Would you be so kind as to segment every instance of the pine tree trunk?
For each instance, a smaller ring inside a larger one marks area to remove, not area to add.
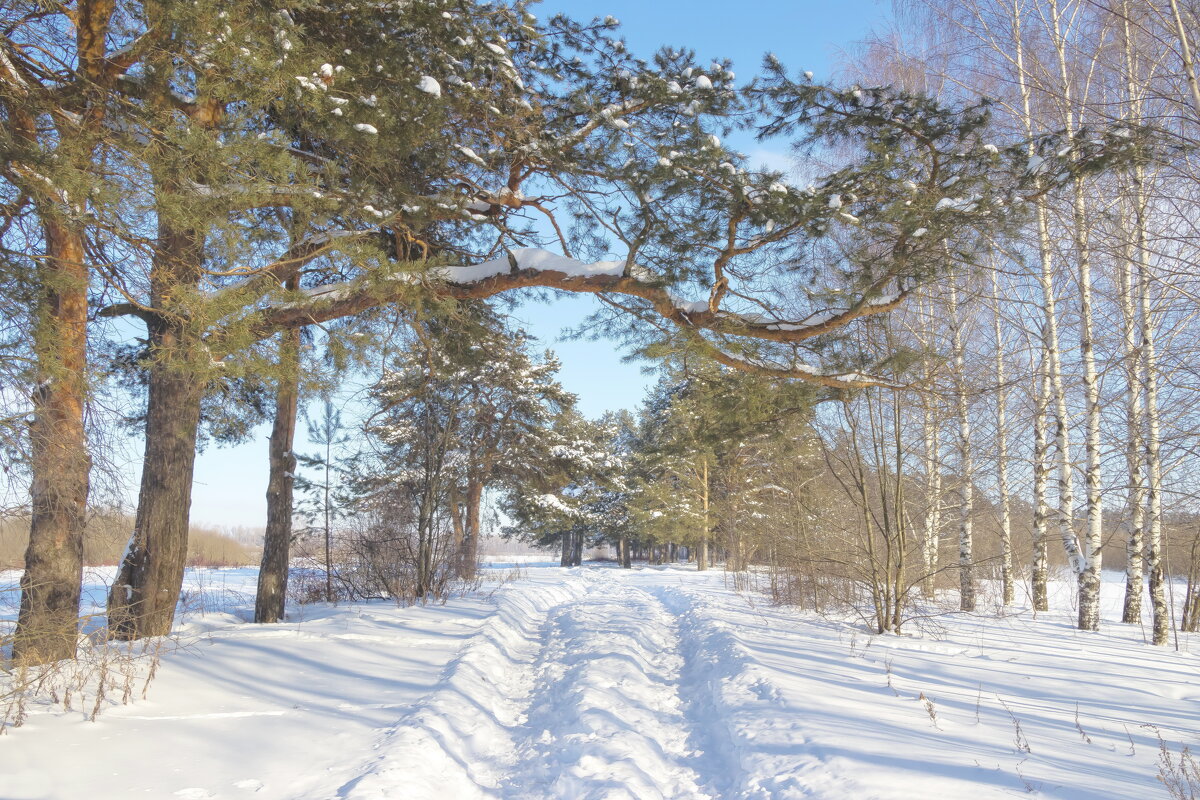
[[[156,361],[149,367],[149,387],[143,468],[134,532],[107,599],[110,636],[126,640],[169,634],[186,564],[189,517],[201,400],[204,392],[204,382],[168,358]],[[159,353],[166,354],[178,347],[178,332],[163,326],[152,338]]]
[[[460,561],[461,568],[460,576],[466,579],[473,578],[477,569],[482,507],[482,498],[483,484],[477,480],[472,480],[468,483],[465,500],[465,529]]]
[[[31,666],[75,657],[82,580],[83,544],[91,461],[84,420],[87,397],[88,268],[83,226],[70,219],[87,202],[76,200],[73,208],[60,208],[67,195],[45,194],[47,186],[37,185],[30,189],[45,237],[45,257],[38,262],[39,296],[33,335],[37,387],[33,397],[33,419],[30,426],[31,521],[16,629],[12,641],[13,662]],[[104,133],[107,82],[107,36],[115,9],[114,0],[80,0],[72,7],[79,91],[67,100],[75,115],[58,133],[57,150],[77,173],[88,173],[95,146]],[[39,133],[33,110],[19,108],[27,87],[9,83],[8,90],[18,94],[6,123],[9,134],[37,148]]]
[[[81,230],[44,215],[43,228],[46,239],[46,258],[38,269],[42,287],[33,339],[39,384],[33,395],[34,417],[30,429],[32,510],[30,536],[21,583],[21,604],[13,645],[13,660],[22,664],[39,664],[75,657],[83,559],[83,538],[91,461],[85,432],[87,292],[88,274]]]
[[[186,561],[191,498],[201,402],[205,391],[208,362],[200,363],[205,348],[186,321],[187,310],[175,304],[198,283],[201,270],[203,237],[196,230],[176,228],[160,217],[151,281],[151,304],[162,312],[147,323],[149,330],[148,396],[145,431],[145,449],[134,531],[108,597],[109,632],[112,637],[127,640],[170,633]],[[156,191],[169,193],[173,184],[156,175]]]
[[[267,493],[267,521],[255,605],[255,623],[274,623],[284,619],[292,533],[294,479],[297,461],[293,451],[298,406],[300,329],[285,330],[280,334],[279,357],[280,375],[276,392],[275,415],[269,446],[269,479]]]

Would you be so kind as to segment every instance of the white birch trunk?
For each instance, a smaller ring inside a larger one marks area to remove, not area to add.
[[[1044,199],[1037,199],[1035,210],[1039,257],[1038,280],[1042,291],[1044,320],[1042,328],[1043,349],[1046,373],[1054,408],[1054,436],[1058,462],[1058,488],[1057,521],[1060,536],[1072,570],[1078,575],[1084,568],[1084,560],[1080,552],[1074,529],[1073,467],[1071,462],[1067,407],[1060,360],[1055,291],[1047,208]],[[1017,79],[1022,103],[1023,122],[1027,135],[1032,136],[1034,128],[1029,77],[1024,65],[1024,47],[1021,29],[1020,0],[1013,0],[1012,17]],[[1031,143],[1029,155],[1035,154]]]
[[[1122,339],[1126,384],[1126,433],[1125,454],[1128,477],[1126,533],[1126,587],[1121,622],[1132,624],[1141,623],[1143,584],[1145,486],[1144,463],[1145,450],[1142,432],[1145,424],[1142,384],[1142,353],[1137,340],[1140,329],[1135,298],[1135,262],[1143,256],[1144,231],[1142,227],[1144,201],[1139,173],[1135,173],[1134,188],[1134,239],[1123,243],[1126,251],[1119,267],[1119,301],[1122,323]],[[1122,20],[1127,100],[1129,104],[1129,117],[1139,122],[1143,113],[1136,81],[1138,66],[1132,39],[1128,2],[1122,2]]]
[[[993,312],[995,351],[997,464],[997,478],[1000,508],[1000,526],[1002,601],[1005,606],[1011,605],[1015,598],[1009,489],[1007,423],[1007,397],[1005,367],[1005,350],[999,306],[1000,296],[998,272],[992,268]]]
[[[1138,274],[1138,290],[1141,318],[1142,381],[1145,394],[1145,460],[1147,473],[1146,558],[1145,568],[1149,575],[1149,590],[1152,607],[1152,642],[1156,645],[1168,644],[1169,620],[1165,592],[1165,573],[1163,560],[1162,511],[1162,472],[1160,452],[1160,423],[1158,405],[1157,363],[1155,346],[1153,316],[1150,299],[1150,278],[1144,241],[1139,241]],[[1139,186],[1138,205],[1138,232],[1144,231],[1144,196],[1141,192],[1142,175],[1139,169],[1135,175]]]
[[[1034,611],[1048,611],[1048,528],[1051,511],[1049,506],[1047,489],[1050,475],[1049,451],[1046,422],[1051,398],[1050,379],[1044,351],[1038,366],[1038,392],[1033,422],[1034,426],[1033,477],[1034,511],[1032,535],[1032,548],[1031,591]]]
[[[963,330],[964,323],[958,301],[956,288],[950,283],[949,298],[952,333],[952,353],[955,372],[955,394],[959,431],[960,508],[959,513],[959,555],[958,562],[960,581],[960,610],[970,612],[976,609],[976,596],[973,569],[973,456],[971,446],[971,430],[965,369],[965,348]]]
[[[934,590],[934,580],[938,567],[938,551],[941,508],[941,490],[942,478],[939,457],[937,416],[929,400],[925,402],[923,424],[927,506],[922,529],[921,551],[924,574],[921,584],[923,595],[932,598]]]
[[[1102,557],[1102,515],[1100,430],[1101,418],[1098,375],[1095,362],[1092,277],[1086,203],[1083,184],[1078,178],[1072,184],[1072,238],[1077,261],[1080,310],[1080,354],[1083,376],[1086,427],[1085,444],[1085,466],[1087,531],[1083,541],[1083,564],[1078,573],[1078,629],[1098,631],[1100,618],[1100,592]],[[1062,27],[1062,16],[1057,0],[1049,0],[1052,22],[1052,39],[1058,61],[1063,121],[1068,138],[1072,138],[1077,128],[1077,120],[1074,108],[1073,85],[1067,61],[1067,44]]]

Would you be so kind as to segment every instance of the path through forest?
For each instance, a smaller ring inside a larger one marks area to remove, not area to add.
[[[300,619],[274,626],[248,625],[240,605],[192,617],[179,631],[183,646],[167,655],[147,700],[111,708],[90,724],[75,713],[41,711],[0,741],[1,796],[7,800],[151,797],[381,800],[385,798],[577,800],[1000,797],[1110,798],[1155,795],[1159,739],[1193,744],[1200,735],[1200,662],[1195,655],[1142,645],[1136,628],[1109,623],[1099,636],[1072,629],[1068,585],[1058,586],[1061,611],[1035,619],[1023,610],[1001,618],[950,614],[912,626],[912,636],[875,637],[853,620],[824,618],[770,606],[757,594],[731,591],[723,573],[676,568],[594,568],[531,567],[441,606],[398,608],[381,603],[301,609]],[[1118,614],[1119,583],[1105,613]]]

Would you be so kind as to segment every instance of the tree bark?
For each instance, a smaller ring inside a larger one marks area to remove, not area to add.
[[[1145,391],[1145,461],[1147,473],[1146,554],[1145,568],[1149,576],[1149,590],[1152,609],[1152,643],[1159,646],[1168,644],[1169,618],[1165,594],[1165,571],[1163,561],[1162,508],[1162,469],[1160,447],[1161,438],[1158,402],[1158,371],[1153,313],[1150,294],[1150,271],[1144,255],[1146,251],[1142,248],[1138,263],[1138,291],[1141,316],[1142,383]]]
[[[31,188],[45,237],[45,257],[37,268],[40,291],[33,334],[37,384],[33,397],[33,420],[30,428],[31,524],[22,577],[20,607],[13,642],[13,661],[19,664],[40,664],[75,657],[82,578],[83,542],[91,463],[84,420],[87,397],[87,335],[89,270],[84,249],[84,226],[73,219],[85,204],[66,194],[47,193],[44,179]],[[87,173],[103,128],[107,33],[115,10],[114,0],[80,0],[73,9],[78,78],[82,89],[72,110],[78,114],[59,134],[57,156],[77,174]],[[16,107],[9,109],[7,123],[16,138],[36,147],[38,133],[34,112],[24,105],[29,91],[23,86],[9,85]]]
[[[151,305],[160,311],[148,321],[150,346],[144,458],[134,532],[108,597],[109,636],[127,640],[170,633],[186,561],[191,498],[201,402],[206,388],[207,352],[189,320],[182,299],[200,281],[203,234],[160,217],[158,235],[151,274]],[[169,176],[156,175],[156,192],[170,194],[180,182]]]
[[[472,480],[468,482],[465,498],[465,528],[460,560],[460,576],[466,579],[473,578],[477,570],[479,541],[481,528],[482,498],[483,484],[477,480]]]
[[[709,490],[710,482],[707,455],[702,462],[701,478],[702,504],[703,515],[701,535],[697,555],[697,571],[707,571],[709,564],[710,511],[710,494]]]
[[[270,476],[267,491],[267,522],[255,606],[255,623],[272,623],[280,621],[284,618],[292,536],[293,492],[297,460],[293,452],[298,405],[300,328],[282,332],[279,347],[279,378],[276,395],[276,409],[269,447]]]
[[[86,347],[88,267],[85,262],[82,231],[45,215],[43,219],[47,257],[39,271],[42,285],[34,337],[39,384],[33,395],[34,417],[30,430],[32,485],[31,528],[21,583],[21,603],[13,646],[13,660],[22,664],[39,664],[75,657],[83,559],[83,538],[91,463],[84,424],[86,397]]]
[[[1145,198],[1142,190],[1141,171],[1140,166],[1134,170],[1132,210],[1134,223],[1133,241],[1127,237],[1123,243],[1125,251],[1118,267],[1118,295],[1122,324],[1122,340],[1126,389],[1126,445],[1125,452],[1128,481],[1127,495],[1126,586],[1121,622],[1133,625],[1141,622],[1142,608],[1145,524],[1145,488],[1143,431],[1144,423],[1144,394],[1142,390],[1142,354],[1138,339],[1140,329],[1135,294],[1136,277],[1135,266],[1144,255],[1144,218]],[[1139,123],[1142,115],[1142,103],[1136,74],[1140,71],[1132,35],[1128,3],[1123,1],[1121,7],[1126,93],[1130,116]]]
[[[1043,297],[1042,346],[1045,372],[1054,409],[1054,431],[1055,447],[1058,458],[1058,503],[1056,512],[1060,537],[1071,568],[1078,575],[1086,566],[1074,531],[1074,493],[1067,406],[1061,366],[1051,241],[1046,203],[1040,198],[1035,205],[1035,219],[1038,242],[1039,269],[1038,278]],[[1021,30],[1021,7],[1018,0],[1012,0],[1012,27],[1016,72],[1022,104],[1022,120],[1027,136],[1032,137],[1034,128],[1030,80],[1024,61],[1024,42]],[[1032,141],[1029,146],[1030,157],[1036,155]]]
[[[1101,442],[1100,437],[1101,418],[1098,375],[1095,361],[1092,274],[1084,185],[1078,178],[1072,184],[1072,241],[1075,251],[1080,309],[1080,358],[1082,363],[1085,404],[1085,488],[1087,531],[1082,543],[1082,562],[1078,570],[1078,629],[1098,631],[1100,619],[1100,591],[1102,560]],[[1077,128],[1077,121],[1072,90],[1073,86],[1068,67],[1066,35],[1061,26],[1061,16],[1057,0],[1050,0],[1052,35],[1058,61],[1063,120],[1067,137],[1073,137]]]
[[[1046,417],[1051,401],[1051,392],[1047,361],[1043,352],[1038,368],[1038,393],[1034,416],[1033,481],[1034,508],[1033,513],[1031,583],[1032,604],[1035,611],[1048,611],[1048,532],[1050,513],[1047,489],[1050,473],[1048,440],[1046,426]]]
[[[144,462],[134,532],[107,600],[110,636],[128,640],[170,633],[186,560],[190,507],[201,400],[205,383],[183,367],[168,360],[156,362],[150,367]],[[171,351],[178,344],[178,334],[172,331],[155,335],[160,351]]]
[[[997,272],[994,268],[991,272],[993,292],[993,312],[995,351],[997,449],[997,481],[1000,505],[1000,534],[1001,556],[1002,598],[1004,606],[1012,605],[1015,599],[1015,589],[1012,548],[1007,426],[1007,389],[1005,383],[1005,349],[999,310],[1000,290]]]
[[[959,427],[959,460],[960,482],[959,544],[960,610],[970,612],[976,610],[976,597],[973,567],[973,456],[971,448],[971,430],[965,370],[965,346],[963,332],[964,321],[959,306],[955,287],[950,285],[950,311],[952,330],[952,345],[956,388],[955,392]]]

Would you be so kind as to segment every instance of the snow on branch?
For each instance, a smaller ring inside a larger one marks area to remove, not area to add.
[[[904,300],[906,290],[856,302],[847,308],[815,312],[796,322],[712,309],[705,303],[684,301],[672,293],[647,270],[623,261],[583,261],[538,248],[507,250],[503,256],[472,265],[434,266],[422,271],[401,271],[382,280],[373,275],[308,291],[306,298],[260,309],[251,323],[255,334],[266,337],[276,330],[339,318],[396,301],[415,283],[438,295],[458,299],[481,299],[519,288],[550,288],[579,293],[618,294],[643,299],[658,315],[685,331],[703,330],[726,335],[786,343],[801,342],[836,330],[859,318],[887,312]],[[710,343],[717,360],[740,369],[797,378],[837,388],[891,385],[888,381],[859,373],[826,374],[819,368],[798,364],[786,368],[746,361],[728,355]]]

